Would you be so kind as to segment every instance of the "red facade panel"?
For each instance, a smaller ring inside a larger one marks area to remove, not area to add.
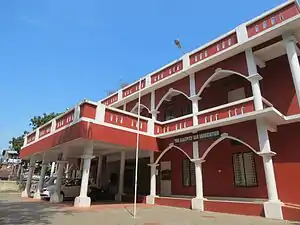
[[[222,39],[195,53],[191,55],[189,59],[190,61],[190,65],[192,65],[218,53],[236,44],[237,44],[237,37],[236,33],[233,33]]]
[[[27,144],[31,143],[31,142],[35,141],[36,132],[33,133],[27,136]]]
[[[56,120],[56,129],[62,128],[63,127],[71,123],[72,121],[73,123],[74,117],[74,110],[71,111],[63,116],[57,119]]]
[[[173,83],[167,85],[159,89],[155,90],[155,104],[156,108],[157,106],[163,97],[168,93],[171,88],[178,91],[183,92],[185,95],[190,96],[190,90],[189,81],[189,77],[186,77]]]
[[[217,212],[235,214],[245,215],[252,216],[264,216],[264,207],[262,203],[254,203],[230,202],[210,201],[205,201],[204,203],[204,207],[205,211]]]
[[[106,109],[105,116],[105,122],[108,123],[122,127],[127,128],[134,130],[137,130],[137,124],[138,120],[137,117],[132,116],[118,112],[112,110]],[[141,118],[140,123],[140,131],[147,132],[147,127],[148,125],[146,120],[142,120]]]
[[[248,101],[250,102],[247,102],[224,108],[214,111],[208,113],[202,114],[198,116],[198,122],[199,124],[203,124],[223,119],[230,118],[247,113],[255,111],[254,110],[254,102],[252,101]]]
[[[183,62],[181,59],[180,61],[175,63],[160,71],[156,73],[151,76],[151,84],[153,84],[170,76],[182,70],[183,68]]]
[[[300,123],[292,123],[294,124],[283,125],[278,127],[277,132],[269,133],[270,138],[271,150],[278,154],[273,158],[273,160],[276,180],[279,198],[282,201],[286,203],[291,203],[300,205],[300,196],[299,192],[300,186],[300,166],[299,141],[300,137],[299,133],[300,127]]]
[[[95,119],[96,115],[96,110],[97,106],[93,104],[86,103],[82,103],[84,104],[81,104],[80,109],[80,117],[91,118],[91,119]]]
[[[39,138],[44,136],[50,133],[51,131],[51,129],[52,123],[51,123],[47,125],[41,128],[40,127],[39,134]]]
[[[130,86],[122,91],[122,96],[125,97],[126,97],[134,93],[138,92],[140,87],[139,88],[140,83],[138,82],[136,82],[136,83]],[[144,78],[141,82],[141,89],[144,89],[146,84],[146,80]]]
[[[298,5],[294,2],[292,2],[292,3],[273,13],[247,26],[248,37],[251,37],[266,30],[291,18],[299,14],[300,13]]]
[[[26,157],[35,153],[46,151],[58,145],[80,138],[98,141],[109,143],[124,147],[129,148],[135,149],[136,145],[136,133],[120,130],[113,128],[108,127],[101,125],[82,121],[56,133],[38,141],[22,149],[20,153],[20,157],[22,158]],[[158,151],[158,147],[156,138],[141,134],[140,135],[140,149],[143,150]],[[117,137],[123,137],[121,138],[115,138]]]
[[[224,70],[229,70],[240,73],[243,75],[248,76],[248,70],[246,60],[245,53],[241,53],[218,63],[203,70],[196,72],[195,74],[196,92],[199,92],[201,88],[204,84],[216,71],[216,69],[220,68]]]
[[[264,78],[260,82],[262,96],[272,103],[275,108],[285,115],[290,115],[299,114],[300,110],[293,81],[292,76],[289,65],[287,55],[282,56],[267,62],[266,67],[259,69],[259,74]]]
[[[115,94],[101,102],[102,104],[106,105],[110,105],[118,101],[118,93]]]
[[[194,126],[193,125],[193,118],[192,116],[189,118],[187,118],[180,120],[172,122],[168,122],[165,124],[161,125],[156,123],[155,125],[155,129],[154,133],[157,134],[166,133],[174,131],[181,130],[190,127]]]

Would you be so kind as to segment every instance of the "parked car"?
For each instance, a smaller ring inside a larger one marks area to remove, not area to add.
[[[81,187],[81,179],[67,179],[63,178],[62,181],[61,189],[60,193],[60,197],[62,201],[66,199],[73,199],[78,196],[79,196]],[[52,178],[54,179],[50,179],[43,189],[42,194],[41,192],[41,197],[45,199],[50,199],[51,195],[52,195],[55,193],[56,189],[56,178]],[[90,187],[88,190],[88,195],[90,192]]]
[[[32,194],[36,192],[38,188],[39,180],[35,181],[37,180],[32,180],[30,191],[31,195]],[[51,182],[57,178],[55,177],[53,177],[45,176],[44,183],[44,187],[49,186],[49,183],[53,184],[53,182]]]

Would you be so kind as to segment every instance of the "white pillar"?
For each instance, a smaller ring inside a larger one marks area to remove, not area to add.
[[[91,160],[93,157],[93,143],[91,142],[89,142],[85,145],[84,150],[84,155],[81,157],[83,162],[82,167],[82,177],[81,184],[80,195],[79,196],[75,198],[74,205],[76,207],[90,207],[91,203],[91,201],[90,197],[87,196],[88,192],[89,175],[90,169]]]
[[[199,145],[198,141],[194,141],[193,144],[193,158],[192,162],[195,163],[195,167],[196,185],[196,197],[192,199],[192,209],[195,210],[204,211],[204,205],[203,188],[202,169],[202,163],[205,161],[199,158]]]
[[[52,162],[51,168],[50,177],[52,177],[55,172],[56,164],[55,162]]]
[[[101,188],[102,184],[102,175],[101,177],[102,171],[102,166],[103,156],[100,155],[98,158],[98,162],[97,173],[96,184],[97,188]]]
[[[248,70],[248,79],[251,83],[252,91],[254,99],[254,102],[255,110],[262,110],[263,108],[263,104],[259,81],[263,78],[258,74],[257,67],[252,49],[248,49],[245,51],[246,55],[246,59]]]
[[[265,202],[264,205],[265,217],[270,218],[279,219],[283,219],[282,211],[282,207],[281,209],[282,204],[278,198],[275,175],[274,170],[272,158],[275,154],[275,153],[271,151],[270,143],[269,139],[268,132],[266,125],[263,120],[256,120],[258,136],[259,143],[260,149],[260,154],[263,158],[264,169],[266,181],[268,196],[268,202]]]
[[[34,194],[34,199],[41,199],[41,196],[40,195],[43,189],[45,176],[48,165],[48,162],[44,160],[43,159],[41,170],[40,177],[37,190]]]
[[[21,193],[21,197],[29,197],[31,196],[30,192],[32,177],[34,173],[35,168],[35,164],[36,162],[34,157],[33,155],[30,159],[30,161],[28,175],[26,183],[25,190]]]
[[[64,173],[64,169],[65,165],[67,162],[63,160],[66,159],[63,157],[62,161],[59,161],[57,162],[58,168],[56,173],[57,175],[55,187],[55,191],[54,192],[50,197],[50,202],[52,203],[56,203],[63,202],[63,196],[61,192],[61,186]]]
[[[88,192],[89,175],[90,169],[91,159],[94,157],[90,155],[84,155],[83,157],[82,155],[83,163],[82,177],[81,184],[80,194],[79,196],[75,198],[74,205],[76,207],[90,207],[91,201],[91,199],[87,196]]]
[[[152,163],[150,165],[149,163],[150,169],[150,195],[146,196],[146,203],[149,204],[155,204],[155,197],[157,196],[156,193],[156,172],[158,164]]]
[[[195,74],[190,74],[189,77],[190,83],[190,100],[192,101],[192,105],[193,121],[193,126],[198,125],[198,118],[196,114],[199,112],[198,102],[200,99],[199,95],[198,97],[196,91],[195,78]]]
[[[152,166],[151,164],[151,171],[150,169],[151,174],[150,187],[150,195],[152,196],[156,196],[156,169],[157,165],[153,164]]]
[[[125,164],[125,160],[126,154],[125,156],[125,151],[123,151],[121,152],[120,165],[119,182],[119,188],[118,193],[115,197],[116,200],[118,201],[122,201],[122,197],[124,190],[123,192],[124,184],[124,178]]]
[[[285,35],[284,34],[283,39],[285,46],[291,71],[295,88],[299,106],[300,106],[300,70],[299,61],[297,53],[297,47],[296,45],[297,41],[295,37],[291,35]]]
[[[66,166],[65,173],[65,177],[68,178],[69,178],[69,166],[70,168],[69,163],[67,163]]]

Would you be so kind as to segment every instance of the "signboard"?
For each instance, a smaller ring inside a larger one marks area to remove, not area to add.
[[[213,131],[202,133],[191,134],[191,135],[179,137],[174,139],[174,144],[178,144],[183,143],[196,141],[207,140],[219,138],[221,133],[220,132],[219,130],[214,130],[216,131]]]

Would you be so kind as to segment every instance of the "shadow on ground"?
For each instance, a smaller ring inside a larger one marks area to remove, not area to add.
[[[46,202],[36,202],[28,200],[17,201],[0,200],[0,225],[27,225],[36,224],[51,224],[52,217],[56,214],[68,214],[68,215],[72,214],[71,212],[62,210],[58,207],[50,204]]]

